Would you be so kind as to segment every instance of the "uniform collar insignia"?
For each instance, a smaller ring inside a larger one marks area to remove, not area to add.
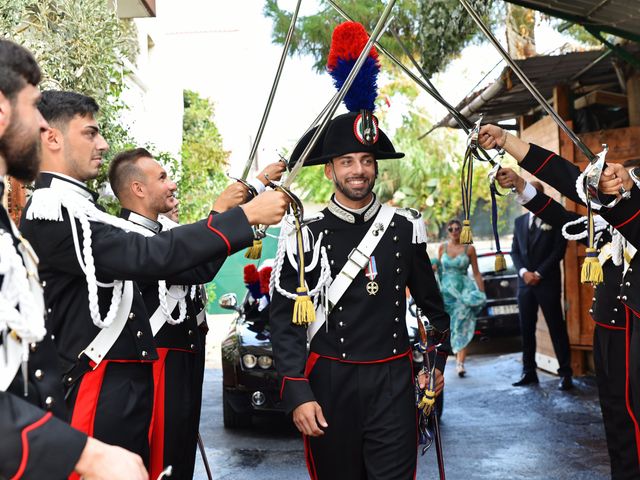
[[[123,207],[119,215],[123,218],[136,224],[146,228],[151,231],[157,234],[162,230],[162,225],[158,222],[150,219],[144,216],[124,208]]]
[[[375,194],[372,202],[366,207],[364,211],[360,211],[356,212],[346,208],[338,203],[335,199],[335,195],[333,195],[328,205],[328,210],[334,215],[345,222],[354,224],[357,223],[364,223],[368,221],[376,215],[381,205]]]
[[[42,188],[65,189],[74,191],[87,199],[95,203],[97,200],[99,195],[87,188],[85,184],[66,175],[53,172],[49,172],[43,171],[36,181],[35,186],[37,188]]]

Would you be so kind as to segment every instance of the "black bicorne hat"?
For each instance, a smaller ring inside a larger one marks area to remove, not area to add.
[[[404,153],[396,152],[388,137],[378,126],[378,119],[369,112],[352,112],[340,115],[331,121],[311,152],[304,166],[326,164],[333,158],[352,153],[363,152],[372,153],[377,160],[388,159],[396,159],[404,157]],[[293,150],[289,163],[291,169],[299,159],[317,129],[317,126],[304,135]],[[372,120],[370,133],[366,131],[367,115]]]

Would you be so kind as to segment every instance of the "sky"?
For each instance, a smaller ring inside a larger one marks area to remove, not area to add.
[[[164,44],[172,61],[172,76],[186,88],[194,90],[211,99],[215,106],[215,119],[224,141],[224,147],[231,152],[230,172],[237,175],[242,171],[258,128],[283,48],[271,43],[272,21],[262,15],[264,0],[245,0],[234,2],[225,2],[218,0],[158,0],[155,27],[164,35]],[[279,158],[276,153],[291,149],[335,92],[329,74],[317,74],[312,68],[313,58],[296,56],[287,58],[281,80],[258,152],[259,165],[264,165]],[[445,71],[435,76],[432,80],[443,96],[454,105],[467,95],[476,84],[501,58],[489,44],[468,46]],[[543,53],[563,45],[566,39],[543,23],[536,31],[537,51]],[[416,104],[434,121],[443,117],[447,112],[425,94]],[[393,102],[386,118],[389,123],[387,130],[391,129],[408,106],[402,102]],[[306,0],[302,2],[301,16],[315,13],[318,9],[315,0]],[[296,2],[292,0],[279,0],[279,6],[292,12]],[[484,84],[496,78],[505,65],[501,63],[488,77]]]

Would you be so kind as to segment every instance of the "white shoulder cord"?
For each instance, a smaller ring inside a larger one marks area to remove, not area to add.
[[[585,225],[585,229],[580,231],[575,234],[568,233],[568,229],[574,225],[586,224],[588,220],[586,216],[582,216],[572,221],[570,221],[563,225],[562,230],[562,234],[565,239],[570,240],[579,240],[587,237],[588,233]],[[594,232],[599,233],[606,229],[610,225],[599,215],[594,217]]]
[[[284,297],[292,300],[296,300],[297,294],[288,292],[281,287],[280,280],[281,271],[287,254],[287,239],[285,235],[281,235],[279,241],[270,282],[270,295],[272,296],[275,289]],[[325,291],[331,280],[331,272],[325,246],[320,246],[320,267],[321,265],[320,277],[314,289],[309,291],[309,296],[314,299],[314,306],[317,307],[318,299],[318,293]],[[317,246],[322,245],[318,241]]]
[[[0,291],[0,331],[4,331],[8,328],[16,332],[22,343],[22,361],[27,363],[29,355],[29,344],[41,341],[47,333],[44,323],[44,305],[40,291],[40,299],[36,298],[34,290],[35,285],[39,285],[39,280],[37,276],[37,263],[30,266],[35,270],[30,273],[33,277],[33,281],[29,282],[29,273],[23,262],[21,255],[16,251],[12,236],[7,232],[1,232],[0,237],[0,274],[4,277]]]
[[[186,312],[187,308],[185,299],[190,290],[186,287],[179,287],[183,293],[181,296],[176,296],[166,287],[166,283],[163,279],[158,282],[158,288],[159,304],[162,312],[165,316],[168,324],[175,325],[182,323],[186,316]],[[174,319],[168,309],[167,300],[167,295],[169,295],[178,300],[179,311],[179,315],[178,319]]]

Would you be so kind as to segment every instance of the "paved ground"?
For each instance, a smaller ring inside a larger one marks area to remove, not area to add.
[[[578,379],[575,390],[567,393],[558,391],[556,377],[540,373],[541,386],[529,388],[514,388],[509,384],[520,375],[519,353],[495,353],[514,351],[517,347],[517,339],[494,341],[473,346],[476,353],[467,360],[468,377],[458,379],[450,362],[446,378],[446,395],[442,427],[447,476],[450,480],[501,479],[549,479],[596,480],[608,478],[609,466],[604,444],[604,436],[593,378]],[[300,437],[285,418],[259,419],[250,430],[227,431],[222,427],[221,372],[214,356],[219,354],[219,339],[212,347],[210,367],[206,372],[201,430],[215,479],[253,480],[307,479]],[[418,478],[437,479],[435,453],[431,450],[419,460]],[[206,476],[199,457],[195,479],[204,480]],[[225,331],[224,321],[217,324],[219,330]]]

